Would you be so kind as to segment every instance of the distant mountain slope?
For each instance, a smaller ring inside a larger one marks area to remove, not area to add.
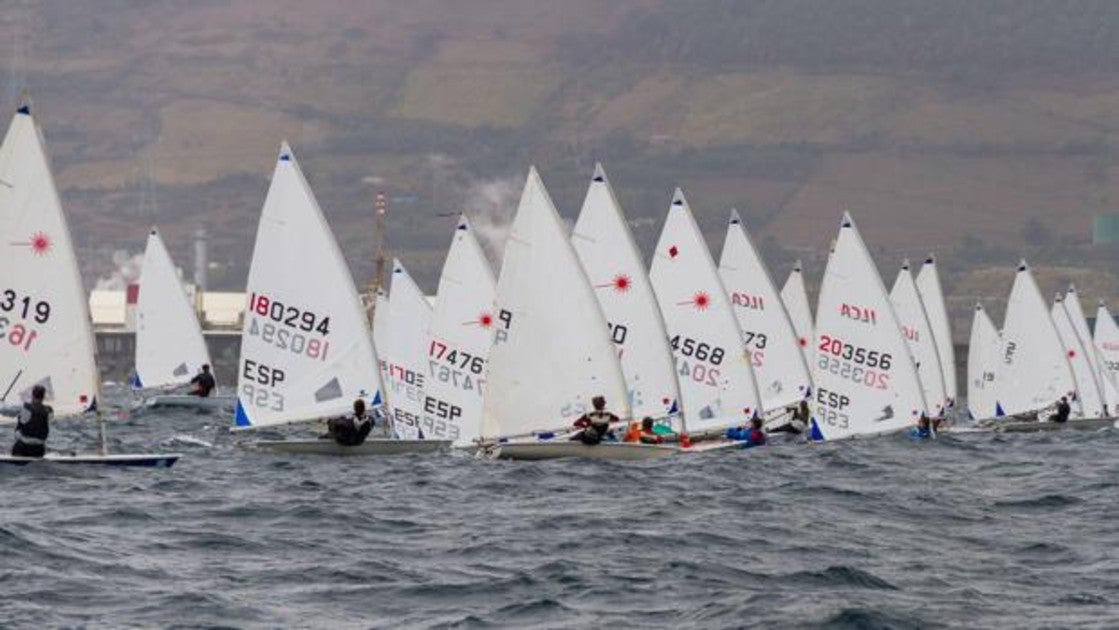
[[[252,235],[274,153],[284,137],[292,142],[359,279],[372,274],[372,196],[381,187],[392,197],[389,241],[430,291],[449,236],[449,214],[466,209],[497,235],[529,163],[538,163],[565,216],[574,217],[594,161],[604,160],[643,246],[650,247],[674,185],[684,185],[713,244],[732,205],[740,207],[778,265],[825,250],[842,207],[853,210],[885,266],[928,249],[961,253],[946,265],[953,277],[1024,251],[1056,260],[1087,241],[1093,215],[1112,209],[1119,195],[1115,137],[1119,124],[1119,3],[1102,1],[822,0],[755,1],[581,0],[366,1],[218,0],[192,3],[96,0],[82,3],[24,2],[11,6],[0,21],[9,79],[2,111],[11,112],[19,85],[31,87],[91,277],[105,273],[113,249],[140,250],[149,223],[159,222],[175,257],[188,260],[188,233],[201,224],[211,229],[219,285],[243,283]],[[1025,229],[1040,226],[1060,248],[1022,241]]]

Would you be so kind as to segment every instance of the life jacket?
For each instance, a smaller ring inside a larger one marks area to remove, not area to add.
[[[49,421],[54,410],[49,406],[37,401],[31,401],[24,404],[16,426],[16,441],[31,445],[43,445],[49,436]]]
[[[629,425],[623,441],[625,442],[632,443],[640,442],[642,435],[641,427],[635,421]]]

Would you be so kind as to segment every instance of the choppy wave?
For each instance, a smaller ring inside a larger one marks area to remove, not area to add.
[[[179,450],[185,456],[171,471],[105,470],[40,466],[0,469],[0,587],[0,622],[9,626],[88,626],[519,627],[789,627],[878,628],[1106,626],[1116,618],[1119,460],[1119,432],[948,436],[926,444],[891,438],[812,446],[789,445],[632,464],[578,461],[527,463],[479,460],[459,454],[372,459],[296,458],[237,450],[221,419],[188,413],[142,416],[112,425],[112,449],[119,451]],[[52,431],[52,448],[81,450],[93,446],[94,426],[58,421]]]

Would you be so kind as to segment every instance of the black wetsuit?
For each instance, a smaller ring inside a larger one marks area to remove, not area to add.
[[[1066,402],[1060,402],[1057,406],[1055,414],[1050,417],[1050,421],[1058,423],[1063,423],[1068,421],[1071,411],[1070,405]]]
[[[202,372],[193,377],[190,383],[196,387],[190,394],[201,397],[209,397],[212,391],[216,386],[215,380],[212,374],[208,372]]]
[[[571,439],[580,441],[588,445],[594,445],[599,443],[610,435],[610,429],[611,423],[618,422],[618,417],[610,412],[602,411],[593,411],[583,416],[576,421],[575,425],[584,429]]]
[[[329,434],[339,445],[348,446],[356,446],[362,444],[373,428],[373,420],[368,414],[360,417],[348,416],[331,419],[328,425]]]
[[[19,416],[16,427],[16,440],[12,449],[12,456],[35,457],[42,457],[45,453],[45,443],[49,434],[49,422],[54,410],[40,401],[33,401],[24,404]]]

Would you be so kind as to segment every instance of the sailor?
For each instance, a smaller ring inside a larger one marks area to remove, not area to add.
[[[49,423],[54,410],[43,402],[46,391],[43,385],[35,385],[32,389],[32,400],[24,404],[17,421],[16,430],[16,440],[12,449],[12,456],[33,457],[43,457],[45,453],[45,445],[49,432]]]
[[[594,445],[599,443],[604,439],[615,439],[611,430],[611,424],[620,421],[617,416],[605,410],[606,402],[605,398],[600,395],[592,398],[593,411],[582,416],[574,422],[574,426],[583,430],[570,438],[574,441],[580,441],[588,445]]]
[[[1067,396],[1062,396],[1056,407],[1056,413],[1051,415],[1048,420],[1051,422],[1060,423],[1064,423],[1068,421],[1071,411]]]
[[[791,415],[790,420],[786,423],[770,429],[770,433],[789,433],[795,435],[802,435],[807,429],[810,417],[810,412],[807,400],[802,399],[795,407],[786,408]]]
[[[359,398],[353,402],[353,415],[333,418],[328,422],[328,437],[334,439],[337,444],[344,446],[356,446],[362,444],[373,428],[374,421],[366,412],[365,401]]]
[[[763,428],[763,422],[760,417],[756,416],[751,420],[749,427],[733,427],[727,430],[726,437],[731,440],[742,441],[744,448],[749,448],[766,444],[767,438]]]
[[[922,413],[917,422],[916,426],[911,428],[909,434],[912,439],[928,439],[932,437],[931,422],[927,414]]]
[[[210,370],[209,364],[203,364],[199,373],[191,379],[190,384],[195,387],[190,393],[190,395],[201,397],[209,397],[211,393],[216,386],[215,380]]]
[[[653,418],[648,416],[643,419],[639,439],[640,443],[645,444],[662,444],[665,440],[664,436],[657,433],[654,428],[654,422]]]

